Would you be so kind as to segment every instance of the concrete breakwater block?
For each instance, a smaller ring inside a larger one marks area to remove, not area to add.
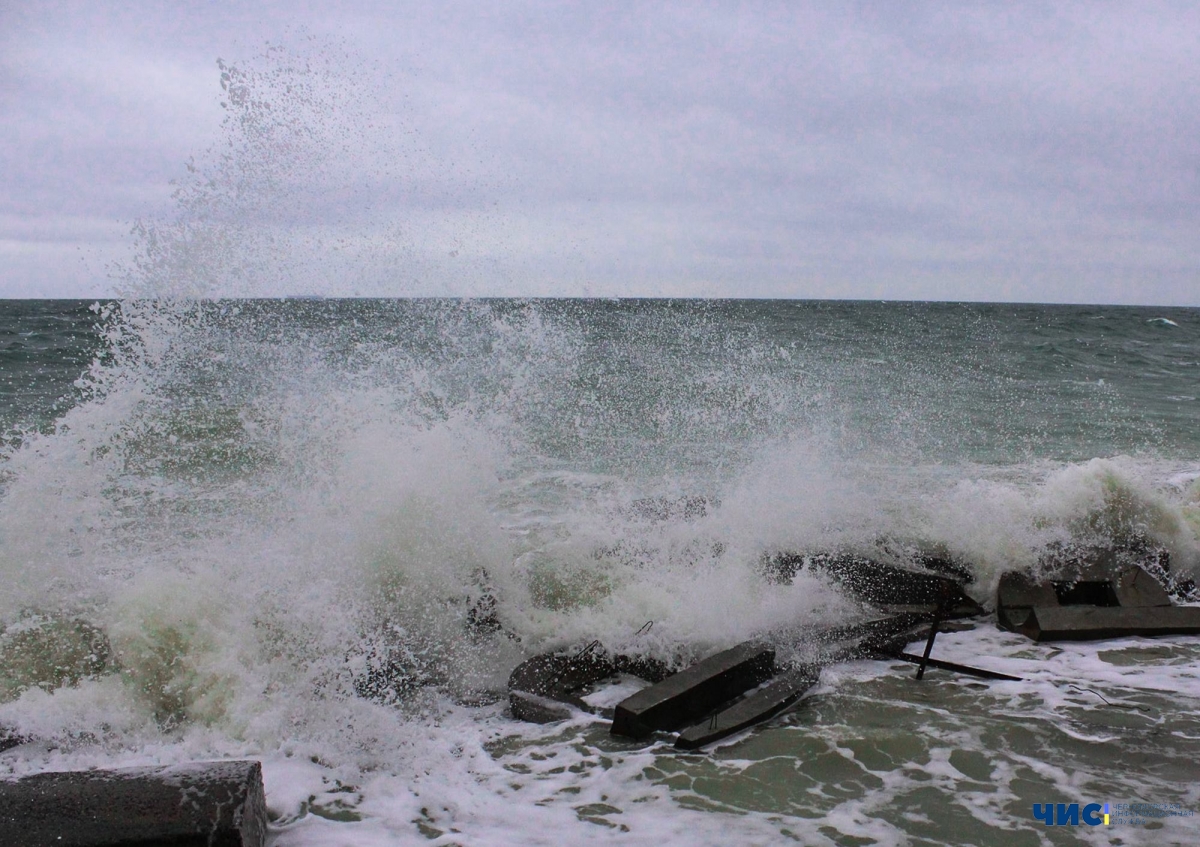
[[[1176,634],[1200,634],[1200,608],[1192,606],[1174,606],[1167,592],[1151,574],[1139,565],[1103,566],[1085,562],[1060,574],[1061,579],[1038,579],[1026,572],[1008,572],[1001,577],[997,593],[997,617],[1001,627],[1018,632],[1038,642],[1062,640],[1092,640],[1139,636],[1149,637]]]
[[[12,780],[0,780],[0,844],[27,847],[143,847],[154,845],[185,847],[264,847],[266,839],[267,818],[261,768],[257,761],[227,761],[162,767],[41,773]]]
[[[815,665],[806,665],[780,674],[729,707],[682,731],[675,743],[676,749],[695,750],[766,720],[792,705],[818,681],[821,669]]]
[[[1137,636],[1150,637],[1172,635],[1200,635],[1200,607],[1138,607],[1130,608],[1091,606],[1080,605],[1065,607],[1032,607],[1027,617],[1015,630],[1038,642],[1070,640],[1099,640]]]
[[[675,730],[696,720],[773,675],[775,671],[775,650],[771,645],[750,641],[713,655],[627,698],[616,707],[611,729],[612,734],[638,739],[646,737],[656,730]]]

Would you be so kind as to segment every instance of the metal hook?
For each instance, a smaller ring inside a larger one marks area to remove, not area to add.
[[[591,652],[600,645],[600,641],[597,639],[584,646],[573,658],[575,659],[579,659]]]

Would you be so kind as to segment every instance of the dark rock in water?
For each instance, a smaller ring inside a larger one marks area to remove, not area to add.
[[[451,678],[447,656],[452,654],[443,634],[436,634],[436,628],[418,621],[411,630],[392,622],[384,622],[365,634],[361,643],[346,656],[355,692],[359,696],[386,705],[393,705],[410,698],[424,687],[449,683]],[[444,599],[442,605],[450,620],[461,622],[463,635],[476,645],[498,634],[503,634],[516,642],[521,639],[505,630],[499,616],[496,594],[486,569],[478,568],[472,575],[464,594]],[[470,692],[468,699],[476,702],[488,692]]]
[[[500,633],[515,641],[521,640],[513,633],[505,630],[498,611],[497,591],[486,568],[479,567],[474,573],[472,579],[472,594],[468,596],[467,601],[470,605],[466,614],[465,628],[471,638],[478,640]]]
[[[617,655],[613,657],[614,669],[619,673],[628,673],[652,683],[660,682],[676,671],[667,662],[649,657]]]
[[[806,569],[832,577],[841,587],[860,600],[885,609],[896,610],[909,609],[940,610],[944,616],[965,616],[983,613],[982,607],[965,593],[961,580],[938,574],[919,571],[879,562],[857,555],[822,553],[811,554],[779,553],[764,560],[764,572],[771,581],[779,583],[791,582],[800,571]]]
[[[775,670],[775,649],[769,645],[752,641],[743,643],[709,657],[627,698],[616,707],[611,730],[613,734],[642,739],[657,730],[675,730],[705,715],[771,676]]]
[[[481,595],[467,612],[466,626],[469,634],[477,638],[484,637],[498,633],[504,629],[497,613],[497,601],[494,595],[489,592]]]
[[[1138,536],[1118,544],[1052,544],[1040,560],[1041,570],[1070,573],[1086,569],[1112,571],[1128,566],[1137,566],[1152,572],[1165,574],[1170,572],[1170,554],[1166,548],[1143,537]]]
[[[917,554],[913,560],[915,564],[927,570],[947,576],[963,584],[969,584],[975,582],[975,577],[969,567],[958,560],[948,557],[925,554]]]
[[[1189,603],[1200,602],[1200,588],[1197,587],[1197,583],[1191,578],[1186,578],[1174,577],[1171,582],[1170,592],[1173,598],[1181,602]]]
[[[562,719],[558,717],[542,718],[552,706],[541,701],[555,702],[590,712],[590,707],[576,694],[580,689],[612,676],[618,672],[615,663],[600,653],[586,650],[573,656],[555,655],[541,655],[532,657],[516,667],[509,678],[510,704],[515,716],[523,718],[524,714],[538,714],[527,719],[539,722]],[[569,710],[564,713],[555,712],[565,717],[570,714]]]
[[[822,664],[891,655],[903,649],[908,643],[925,638],[935,614],[931,612],[921,613],[910,612],[827,628],[815,639],[824,645]]]
[[[510,706],[515,718],[537,723],[545,723],[569,718],[575,710],[594,711],[578,694],[585,688],[619,673],[628,673],[652,683],[659,682],[672,674],[672,669],[666,662],[648,657],[617,655],[609,657],[592,646],[573,655],[546,654],[533,657],[518,665],[509,678]]]
[[[1175,606],[1144,608],[1101,607],[1080,605],[1067,607],[1034,607],[1020,625],[1013,628],[1036,641],[1095,640],[1135,636],[1192,635],[1200,634],[1200,608]]]
[[[10,781],[0,780],[0,844],[27,847],[108,847],[166,845],[173,847],[262,847],[266,844],[267,818],[260,764],[252,760],[179,765],[170,767],[42,773]]]
[[[22,737],[13,730],[6,727],[0,726],[0,753],[28,742],[29,739]]]
[[[576,711],[572,706],[562,701],[520,690],[511,690],[509,696],[510,708],[515,718],[532,723],[543,724],[570,719]]]
[[[955,558],[943,548],[930,549],[912,544],[898,539],[884,537],[877,540],[876,544],[879,550],[887,554],[886,558],[893,562],[909,564],[915,568],[948,576],[963,584],[969,584],[975,582],[975,576],[969,565]]]
[[[1171,572],[1170,552],[1165,547],[1138,534],[1117,544],[1089,545],[1085,544],[1053,545],[1039,562],[1039,569],[1061,581],[1071,579],[1073,574],[1083,571],[1111,573],[1130,567],[1140,568],[1152,576],[1176,602],[1192,602],[1200,600],[1193,580]]]
[[[669,664],[649,657],[605,656],[596,643],[573,655],[542,655],[526,660],[513,671],[509,682],[511,711],[516,718],[542,723],[566,719],[581,711],[595,712],[579,696],[584,688],[618,673],[632,673],[653,684],[622,701],[613,712],[612,734],[641,739],[657,731],[681,731],[676,747],[696,749],[770,718],[795,703],[815,682],[822,666],[838,661],[895,655],[939,618],[935,610],[920,612],[909,612],[818,630],[810,635],[823,646],[818,659],[792,667],[776,669],[774,646],[756,641],[748,641],[673,673]]]

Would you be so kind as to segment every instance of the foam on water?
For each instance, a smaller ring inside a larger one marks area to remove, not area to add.
[[[616,741],[590,716],[546,728],[514,724],[498,699],[509,672],[526,654],[601,640],[608,648],[683,660],[752,636],[841,620],[862,610],[816,576],[770,586],[760,572],[764,553],[835,548],[885,557],[918,547],[971,562],[978,598],[988,600],[1003,569],[1034,564],[1048,543],[1149,537],[1167,546],[1178,570],[1200,566],[1200,473],[1195,458],[1120,440],[1127,424],[1111,394],[1095,401],[1086,433],[1116,448],[1095,459],[1020,452],[1044,421],[1019,416],[1026,400],[1052,410],[1056,395],[1041,382],[1015,386],[987,373],[978,354],[945,338],[944,356],[916,362],[891,323],[816,339],[711,305],[423,301],[195,301],[196,294],[262,294],[378,273],[377,251],[310,264],[329,244],[281,236],[261,215],[298,207],[286,176],[312,163],[309,131],[334,113],[295,61],[259,73],[223,71],[232,98],[231,153],[195,163],[175,217],[139,228],[144,258],[125,276],[131,297],[98,311],[107,347],[80,382],[81,399],[46,432],[29,431],[5,448],[0,513],[0,724],[38,740],[0,755],[3,773],[236,756],[261,757],[279,844],[660,842],[949,843],[1052,839],[1029,814],[1029,802],[1200,799],[1185,774],[1200,735],[1197,639],[1042,648],[988,626],[938,639],[941,657],[1022,674],[1026,685],[933,678],[921,686],[883,662],[831,667],[805,705],[774,726],[739,736],[708,757]],[[1011,412],[979,452],[975,400]],[[503,633],[476,632],[466,625],[490,595]],[[1183,843],[1177,828],[1131,834],[1126,843]],[[899,335],[928,335],[919,310]],[[103,632],[109,647],[98,649],[77,619]],[[1121,771],[1096,752],[1117,748]]]

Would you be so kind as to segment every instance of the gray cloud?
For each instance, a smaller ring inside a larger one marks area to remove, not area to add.
[[[324,68],[316,107],[273,87],[277,104],[313,134],[302,143],[263,153],[249,189],[270,193],[270,202],[224,202],[218,214],[236,218],[243,236],[261,230],[311,263],[332,245],[354,243],[372,267],[333,279],[312,276],[303,283],[332,293],[605,294],[1042,300],[1200,304],[1200,179],[1197,168],[1200,14],[1187,4],[863,3],[853,4],[413,4],[128,6],[116,11],[69,4],[42,11],[4,12],[0,59],[4,192],[0,205],[0,295],[93,293],[108,285],[95,258],[82,266],[78,254],[111,259],[132,248],[118,233],[137,217],[175,221],[168,181],[188,178],[183,162],[222,147],[216,57],[269,73],[264,42],[290,44],[288,57]],[[279,86],[314,78],[280,72]]]

